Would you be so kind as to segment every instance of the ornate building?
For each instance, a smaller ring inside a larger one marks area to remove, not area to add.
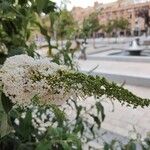
[[[89,14],[95,11],[98,11],[99,13],[99,20],[100,24],[107,24],[108,21],[111,20],[123,17],[129,21],[129,27],[128,32],[132,33],[130,34],[134,34],[138,33],[139,34],[143,32],[147,32],[148,28],[150,25],[150,0],[119,0],[116,2],[105,4],[95,2],[93,7],[83,8],[78,7],[74,7],[72,10],[72,13],[76,21],[81,25],[84,19],[84,18],[88,17]]]

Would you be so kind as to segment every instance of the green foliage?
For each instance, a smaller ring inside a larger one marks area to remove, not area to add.
[[[66,150],[70,150],[70,149],[74,150],[76,149],[81,150],[81,143],[79,139],[77,138],[76,134],[70,133],[66,130],[64,130],[64,128],[59,127],[55,129],[53,128],[49,128],[46,135],[45,134],[46,138],[40,142],[37,146],[37,150],[41,150],[45,149],[44,150],[52,149],[61,150],[59,149]]]
[[[147,137],[143,139],[139,138],[140,139],[129,139],[127,143],[125,144],[122,143],[122,142],[115,140],[113,140],[109,143],[105,143],[104,146],[104,150],[114,150],[118,149],[123,150],[139,150],[137,149],[142,150],[149,150],[150,148],[150,137],[148,134]]]
[[[109,34],[113,32],[115,30],[124,30],[128,28],[129,24],[128,20],[123,18],[118,18],[120,19],[109,20],[108,22],[104,27],[104,31]]]
[[[82,29],[84,34],[87,36],[93,34],[93,32],[97,32],[100,28],[98,17],[98,13],[96,12],[94,12],[90,14],[89,17],[84,20],[83,25],[83,29]]]
[[[76,70],[77,68],[76,69],[75,65],[73,61],[74,51],[72,51],[70,50],[71,42],[69,41],[68,40],[64,48],[60,49],[57,54],[53,55],[52,60],[52,62],[56,63],[60,65],[65,65],[71,68],[72,69]]]
[[[26,53],[31,56],[33,56],[35,48],[34,49],[31,42],[30,44],[30,36],[33,30],[39,22],[39,16],[43,13],[47,14],[55,11],[55,3],[49,0],[35,0],[37,1],[30,0],[20,1],[22,0],[14,1],[9,1],[1,0],[0,3],[0,43],[4,44],[8,50],[8,56],[6,54],[5,57],[8,57],[18,54],[21,54]],[[42,26],[40,29],[42,28],[43,30]]]
[[[2,91],[1,93],[1,100],[4,111],[7,113],[10,111],[13,105],[9,98],[5,96],[5,95]]]
[[[113,24],[114,28],[123,30],[128,28],[129,23],[127,19],[121,18],[119,19],[113,20],[113,21],[114,26]]]
[[[35,11],[39,14],[43,13],[48,14],[51,12],[53,12],[56,7],[55,8],[55,3],[50,0],[43,0],[45,1],[39,0],[35,0],[37,1],[31,1],[33,5],[33,9],[35,9]]]
[[[107,23],[108,24],[104,26],[104,31],[109,34],[113,31],[114,27],[113,23],[114,22],[110,21]]]
[[[38,110],[38,114],[40,113],[41,115],[46,112],[47,109],[51,109],[54,114],[52,121],[52,125],[48,127],[46,132],[42,134],[42,135],[38,133],[38,127],[37,129],[33,126],[32,121],[33,120],[32,115],[33,110],[29,108],[25,109],[19,108],[14,108],[10,111],[8,116],[9,120],[9,122],[12,126],[14,131],[4,136],[0,139],[0,145],[2,149],[3,150],[9,149],[10,148],[8,144],[11,143],[12,145],[11,149],[14,150],[18,149],[23,150],[21,149],[30,150],[47,150],[56,149],[60,150],[81,149],[81,142],[79,138],[75,132],[70,131],[70,127],[68,127],[68,122],[64,116],[64,112],[59,109],[58,107],[54,106],[49,106],[46,108],[41,106]],[[22,118],[22,114],[23,112],[27,112],[24,118]],[[15,119],[16,119],[20,120],[18,124],[15,123]],[[59,123],[54,127],[53,125],[54,123]]]
[[[74,33],[76,24],[75,23],[75,22],[71,13],[65,9],[63,10],[61,10],[60,14],[58,18],[58,19],[55,24],[55,28],[57,36],[58,37],[62,39],[67,38],[71,38],[70,35],[72,35]]]
[[[11,106],[9,105],[8,105],[8,109],[6,105],[7,104],[9,104],[10,104],[8,100],[4,94],[3,94],[1,90],[0,91],[0,138],[5,136],[5,135],[9,134],[9,133],[11,129],[7,121],[8,116],[7,115],[8,111],[9,111]],[[3,100],[3,104],[2,102]]]
[[[82,31],[85,37],[91,36],[90,37],[92,36],[93,38],[93,48],[95,48],[95,39],[94,41],[95,37],[95,33],[99,30],[101,26],[100,27],[98,16],[98,12],[94,12],[90,14],[89,17],[84,20],[83,23]]]

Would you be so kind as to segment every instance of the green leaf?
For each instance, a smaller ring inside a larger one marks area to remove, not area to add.
[[[53,140],[58,139],[56,140],[61,139],[62,139],[63,133],[65,130],[63,128],[59,127],[55,128],[49,127],[47,132],[47,136],[53,137],[52,138]]]
[[[47,0],[47,4],[46,2],[45,5],[43,9],[43,12],[46,14],[50,13],[55,12],[56,7],[56,3],[52,1],[48,0]]]
[[[71,148],[67,142],[65,141],[60,141],[60,143],[63,149],[66,150],[70,150]]]
[[[27,4],[28,0],[18,0],[18,2],[21,6]]]
[[[18,148],[16,149],[19,150],[35,150],[36,146],[36,145],[35,141],[34,143],[27,142],[25,143],[20,144]]]
[[[58,126],[61,127],[62,127],[64,122],[66,119],[64,112],[60,110],[57,106],[53,105],[51,107],[53,110],[54,115],[55,113],[55,120],[53,120],[58,122]]]
[[[1,138],[10,133],[11,129],[11,127],[8,123],[8,117],[5,111],[7,110],[7,107],[5,108],[6,110],[4,110],[4,108],[2,104],[2,100],[1,102],[2,98],[2,94],[3,94],[0,90],[0,136]],[[7,104],[6,102],[5,104]],[[9,111],[9,108],[8,109]]]
[[[83,121],[81,117],[78,117],[76,120],[76,122],[73,132],[76,133],[80,132],[81,136],[83,134],[84,130],[84,126]]]
[[[68,134],[67,136],[67,140],[72,141],[71,144],[75,146],[76,148],[77,146],[77,150],[82,150],[82,145],[81,141],[76,134]]]
[[[36,149],[34,150],[50,150],[51,146],[51,145],[50,141],[44,140],[42,141],[38,144]]]
[[[94,127],[94,123],[90,128],[91,134],[92,132],[93,137],[95,137]]]
[[[100,111],[101,113],[102,120],[103,122],[105,118],[104,109],[104,108],[100,102],[96,102],[96,106],[98,114],[99,114]]]
[[[36,0],[37,6],[37,10],[39,14],[41,13],[46,4],[47,4],[48,0],[43,0],[45,1],[41,0]]]
[[[125,150],[138,150],[136,148],[136,144],[135,143],[131,141],[132,142],[129,142],[126,146]]]
[[[15,118],[19,118],[20,116],[20,112],[16,110],[18,109],[11,109],[8,115],[10,116],[8,117],[15,119]]]
[[[0,65],[4,63],[7,57],[7,55],[1,54],[0,55]]]
[[[96,116],[92,114],[89,115],[94,119],[94,120],[98,126],[99,129],[101,125],[101,123],[100,119]]]
[[[49,0],[43,0],[45,1],[41,0],[36,0],[37,7],[37,11],[39,14],[43,12],[46,14],[50,13],[48,12],[53,12],[55,8],[55,3]]]
[[[3,89],[0,89],[0,121],[1,119],[1,115],[2,117],[3,113],[5,113],[2,103],[1,98],[2,91],[1,90]],[[0,86],[0,88],[1,88],[1,87]]]
[[[16,134],[20,139],[22,142],[30,141],[32,136],[31,132],[32,134],[34,131],[34,127],[32,125],[32,116],[31,111],[26,111],[26,115],[24,119],[20,118],[22,117],[16,119],[19,119],[19,125],[16,125],[16,124],[12,122],[14,128],[16,132]],[[13,116],[12,115],[11,120],[14,121],[15,117]],[[14,112],[14,113],[16,117],[18,113],[16,112]]]
[[[104,146],[104,150],[110,150],[110,147],[108,143],[105,143]]]
[[[82,106],[78,106],[76,101],[73,100],[73,102],[75,106],[77,112],[76,115],[76,119],[77,121],[83,108]]]
[[[6,113],[8,113],[11,109],[13,105],[13,104],[9,98],[5,96],[5,95],[2,91],[1,95],[1,99],[3,107]]]
[[[12,128],[11,127],[8,123],[8,120],[7,115],[5,112],[2,116],[0,122],[1,120],[0,125],[0,136],[1,138],[5,136],[10,133]]]

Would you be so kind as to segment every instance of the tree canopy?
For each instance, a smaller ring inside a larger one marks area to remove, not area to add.
[[[100,28],[98,17],[98,13],[96,12],[94,12],[90,14],[88,18],[86,18],[83,22],[83,33],[87,36],[90,34],[94,33],[92,32],[97,32]]]
[[[70,36],[74,33],[76,24],[71,13],[72,12],[70,12],[65,9],[63,9],[63,11],[62,9],[58,18],[58,20],[56,20],[55,24],[55,28],[57,36],[63,39],[63,38],[68,37],[66,38],[70,38]]]
[[[121,18],[119,19],[117,19],[113,20],[113,24],[114,28],[123,30],[128,28],[129,23],[127,19]]]
[[[128,28],[129,24],[128,20],[124,18],[118,18],[120,19],[109,20],[105,26],[104,27],[104,31],[109,34],[113,32],[115,30],[116,31],[120,30],[124,30]]]

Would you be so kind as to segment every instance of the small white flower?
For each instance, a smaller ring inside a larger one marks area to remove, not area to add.
[[[14,133],[17,131],[13,130],[10,132]]]
[[[47,121],[44,125],[46,126],[44,127],[48,127],[52,125],[52,122],[51,121]]]
[[[37,116],[35,112],[32,112],[32,118],[36,118]]]
[[[20,121],[19,123],[19,119],[16,118],[14,121],[15,124],[19,126]]]
[[[42,114],[39,112],[36,114],[39,116]]]
[[[53,128],[55,128],[59,125],[58,124],[56,121],[53,125]]]
[[[28,108],[31,109],[35,106],[32,105],[29,105]]]
[[[46,111],[46,115],[50,115],[52,113],[48,108]]]
[[[82,89],[82,84],[80,83],[76,85],[79,87],[77,88]]]
[[[21,114],[21,118],[24,119],[26,115],[26,112],[25,112]]]
[[[38,130],[42,132],[45,132],[46,130],[46,128],[44,127],[39,127]]]
[[[42,121],[45,121],[43,120],[47,119],[46,115],[43,113],[41,116]]]
[[[129,135],[131,139],[136,140],[137,138],[137,133],[134,131],[130,131]]]
[[[33,137],[36,137],[35,134],[32,134]]]
[[[38,131],[38,135],[42,135],[42,132],[40,131]]]
[[[36,117],[36,121],[38,124],[42,124],[43,123],[41,119],[37,118]]]
[[[85,143],[87,142],[87,139],[84,137],[82,137],[81,140],[84,144]]]
[[[105,90],[107,89],[103,86],[101,86],[101,89]]]
[[[38,112],[38,108],[37,108],[33,110],[33,113],[37,113]]]

